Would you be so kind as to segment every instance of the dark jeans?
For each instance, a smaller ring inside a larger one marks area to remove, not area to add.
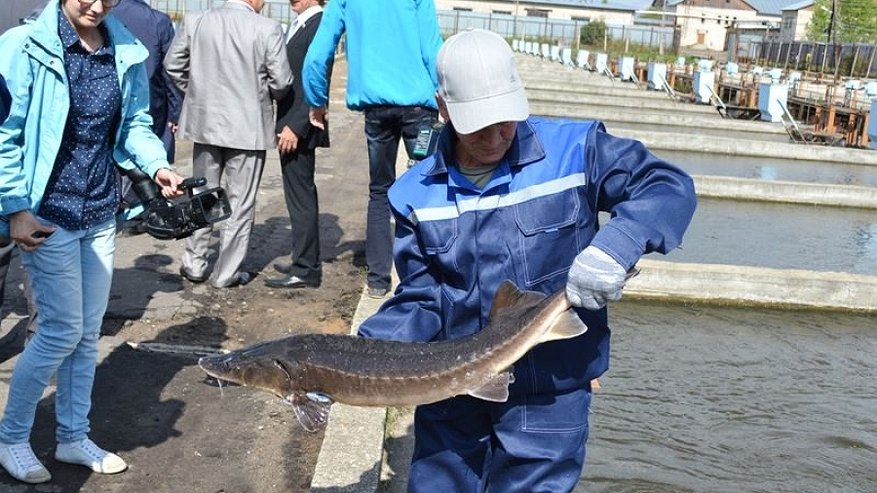
[[[400,137],[404,142],[409,158],[414,159],[413,148],[420,129],[431,126],[437,121],[438,115],[437,111],[427,107],[374,106],[364,109],[365,123],[365,131],[368,149],[370,178],[366,234],[366,261],[368,265],[367,283],[369,287],[380,288],[389,288],[392,263],[392,253],[393,235],[390,223],[390,213],[387,192],[395,180],[396,175],[395,168]]]

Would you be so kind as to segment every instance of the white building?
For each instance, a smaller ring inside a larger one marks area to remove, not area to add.
[[[726,45],[727,29],[733,27],[750,27],[758,25],[769,27],[781,25],[783,4],[800,3],[799,0],[672,0],[668,4],[668,9],[676,16],[676,25],[680,31],[680,47],[694,47],[711,50],[723,50]]]
[[[601,20],[610,25],[630,25],[634,23],[635,12],[647,9],[652,5],[653,0],[553,0],[531,1],[507,0],[435,0],[436,10],[463,11],[490,14],[514,15],[518,16],[566,20],[587,22]]]
[[[785,41],[806,39],[808,28],[814,13],[814,0],[805,0],[782,8],[782,16],[780,38]]]

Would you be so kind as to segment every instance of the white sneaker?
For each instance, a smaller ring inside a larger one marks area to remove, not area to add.
[[[112,474],[121,472],[127,469],[127,465],[124,460],[115,454],[111,453],[100,448],[90,439],[86,438],[75,442],[60,444],[57,447],[55,454],[55,459],[61,462],[82,465],[90,468],[95,472],[103,474]]]
[[[34,453],[28,442],[17,444],[0,444],[0,463],[3,467],[11,476],[20,481],[28,483],[42,483],[51,480],[51,474],[38,459]]]

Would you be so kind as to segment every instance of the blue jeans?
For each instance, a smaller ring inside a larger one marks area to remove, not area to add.
[[[387,191],[395,180],[396,174],[395,169],[399,140],[403,139],[409,158],[414,159],[413,150],[420,129],[428,127],[437,122],[438,114],[436,110],[426,107],[382,106],[372,106],[364,109],[365,123],[365,131],[368,149],[370,181],[366,231],[366,261],[368,266],[367,283],[369,287],[382,288],[389,288],[392,258],[393,235],[390,223],[390,213]]]
[[[33,425],[37,405],[52,375],[57,371],[56,410],[57,429],[56,436],[58,443],[69,443],[86,437],[90,430],[88,416],[91,406],[91,395],[98,351],[98,342],[102,321],[108,302],[112,277],[115,246],[115,220],[110,220],[96,227],[82,231],[71,231],[59,228],[34,252],[21,252],[21,260],[31,278],[32,289],[39,315],[39,329],[20,355],[13,372],[6,406],[0,426],[0,442],[10,444],[27,442]]]

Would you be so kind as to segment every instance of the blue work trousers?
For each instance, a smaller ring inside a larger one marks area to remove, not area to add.
[[[489,402],[466,396],[418,407],[415,416],[415,448],[409,476],[408,493],[452,492],[457,493],[500,493],[517,492],[540,493],[561,493],[571,491],[579,481],[584,465],[591,391],[587,389],[576,389],[558,395],[548,394],[514,396],[504,403]]]
[[[390,222],[390,211],[387,192],[396,179],[396,161],[400,137],[404,142],[409,159],[414,159],[413,149],[420,130],[431,126],[437,121],[438,115],[437,111],[427,107],[383,106],[369,106],[364,111],[370,175],[366,231],[366,261],[368,266],[367,283],[369,287],[389,289],[392,263],[393,235]]]

